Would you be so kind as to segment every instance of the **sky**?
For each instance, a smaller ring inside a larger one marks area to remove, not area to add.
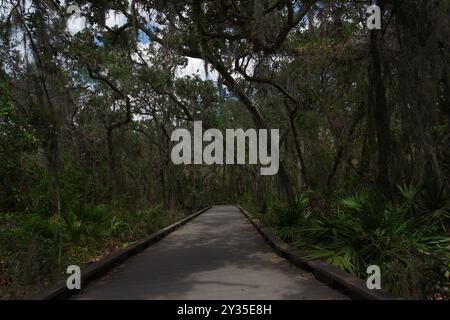
[[[202,59],[190,58],[188,56],[188,63],[186,67],[179,67],[176,71],[176,77],[182,78],[188,76],[193,76],[198,75],[201,79],[205,80],[209,80],[216,81],[218,77],[217,72],[213,71],[206,73],[204,65],[204,61]],[[123,25],[127,22],[127,19],[122,13],[111,10],[107,12],[105,24],[111,28],[115,27],[119,27]],[[86,18],[74,15],[68,20],[68,31],[73,35],[83,30],[86,26]],[[140,47],[144,48],[149,45],[149,40],[147,36],[141,32],[139,37],[139,41]]]

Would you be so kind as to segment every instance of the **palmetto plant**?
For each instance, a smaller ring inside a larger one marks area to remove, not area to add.
[[[300,249],[306,259],[322,259],[347,271],[360,276],[365,276],[366,267],[373,264],[385,266],[384,271],[388,273],[390,268],[396,272],[411,272],[412,260],[419,266],[423,265],[423,259],[439,259],[441,266],[449,262],[450,240],[446,227],[449,217],[448,195],[444,192],[430,200],[430,191],[425,188],[421,188],[414,186],[399,186],[399,197],[397,201],[388,201],[377,191],[364,191],[354,195],[343,197],[335,213],[315,212],[311,213],[304,202],[297,203],[290,210],[286,209],[280,211],[278,233],[285,239],[292,241],[294,245]]]
[[[67,240],[76,242],[88,239],[100,239],[109,235],[113,230],[110,222],[111,216],[110,211],[105,205],[98,205],[94,206],[86,204],[82,204],[76,209],[71,209],[64,215],[65,225],[65,235]]]
[[[269,219],[270,224],[276,227],[278,235],[280,235],[283,240],[290,242],[297,238],[301,236],[301,231],[299,227],[300,226],[304,225],[305,219],[308,219],[311,212],[308,207],[309,200],[306,194],[300,194],[296,199],[293,205],[285,205],[278,203],[272,204],[271,209],[272,214]]]
[[[117,236],[120,232],[125,226],[126,224],[125,220],[116,215],[114,215],[111,220],[110,223],[110,230],[111,234]]]

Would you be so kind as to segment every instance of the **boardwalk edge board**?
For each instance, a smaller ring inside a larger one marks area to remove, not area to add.
[[[101,260],[83,268],[82,272],[81,281],[84,288],[89,282],[90,282],[102,276],[115,267],[135,255],[143,251],[151,245],[161,240],[166,236],[192,220],[213,207],[211,205],[192,214],[181,220],[158,231],[150,235],[146,238],[126,248],[118,250],[108,255]],[[66,284],[66,280],[60,280],[52,286],[29,298],[31,300],[60,300],[67,299],[81,292],[83,290],[69,290]]]
[[[283,241],[278,237],[268,228],[264,226],[260,220],[254,218],[243,208],[239,205],[236,205],[239,209],[280,257],[284,258],[297,267],[309,271],[313,273],[316,278],[334,288],[343,290],[346,294],[355,299],[372,300],[403,300],[384,290],[369,290],[366,285],[365,281],[349,273],[345,272],[334,266],[321,261],[309,261],[302,259],[292,246]]]

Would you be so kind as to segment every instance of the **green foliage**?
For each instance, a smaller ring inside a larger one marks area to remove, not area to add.
[[[69,209],[63,216],[65,227],[65,232],[63,233],[66,238],[66,241],[78,243],[87,241],[88,240],[92,240],[96,241],[111,235],[112,229],[111,231],[110,223],[114,218],[115,216],[111,214],[112,211],[104,205],[99,205],[91,206],[93,205],[82,204],[76,209]]]
[[[54,215],[50,216],[40,213],[6,213],[0,214],[0,279],[5,278],[12,281],[0,290],[0,297],[15,297],[22,294],[15,291],[22,286],[27,286],[31,284],[46,283],[56,280],[61,270],[58,264],[58,242],[59,228],[62,227],[63,245],[62,265],[75,264],[80,265],[97,259],[113,250],[123,247],[183,218],[183,214],[178,211],[167,210],[159,204],[145,210],[131,212],[118,210],[102,204],[98,205],[83,204],[74,208],[70,208],[63,213],[63,222]]]
[[[288,205],[275,201],[269,204],[269,215],[266,219],[270,225],[274,225],[282,239],[290,242],[291,241],[299,237],[299,231],[298,226],[303,225],[304,221],[308,219],[311,213],[311,212],[308,208],[308,202],[309,200],[306,194],[302,194],[297,197],[293,205]]]
[[[136,211],[135,213],[131,213],[127,214],[124,218],[124,225],[123,229],[126,229],[129,234],[136,238],[140,238],[146,235],[156,231],[174,222],[183,218],[183,216],[179,211],[173,210],[165,209],[162,204],[157,204],[152,207],[148,209]]]
[[[36,147],[36,140],[34,131],[28,125],[28,117],[20,114],[11,104],[11,99],[9,91],[5,83],[0,79],[0,208],[6,211],[10,211],[17,208],[17,199],[26,187],[24,170],[26,170],[23,165],[24,158],[23,153],[34,151]]]
[[[45,218],[38,214],[32,213],[5,213],[0,215],[0,274],[6,273],[20,283],[31,281],[43,274],[47,274],[55,270],[57,258],[57,250],[55,243],[57,226],[54,220]]]
[[[310,7],[306,16],[297,20],[299,1],[136,1],[139,11],[128,6],[126,1],[81,1],[90,26],[73,37],[66,32],[66,19],[56,5],[43,5],[38,1],[17,1],[15,6],[1,5],[0,22],[0,215],[12,229],[2,229],[5,254],[0,267],[17,275],[31,267],[44,268],[38,256],[21,254],[34,245],[40,254],[48,254],[48,268],[52,269],[60,230],[63,236],[63,258],[74,262],[87,261],[150,233],[180,216],[164,208],[195,208],[214,203],[250,202],[263,213],[260,218],[275,228],[284,240],[296,243],[311,258],[322,258],[360,276],[368,262],[380,261],[387,270],[387,283],[397,283],[397,290],[413,297],[409,290],[424,282],[422,275],[412,280],[412,274],[445,274],[442,265],[449,227],[448,194],[443,185],[449,181],[449,141],[450,67],[445,49],[449,47],[449,1],[413,1],[407,6],[393,0],[383,14],[392,18],[383,37],[371,42],[371,33],[359,23],[365,4],[360,1],[322,1]],[[260,177],[256,166],[175,166],[170,162],[171,132],[176,127],[190,128],[193,120],[203,120],[205,128],[280,128],[280,167],[287,177]],[[396,201],[387,200],[377,192],[359,192],[336,202],[332,194],[336,188],[348,192],[380,180],[380,176],[388,180],[383,186],[388,192],[394,180],[427,183],[428,187],[400,186]],[[144,42],[135,22],[118,27],[103,27],[103,19],[107,10],[126,11],[151,35]],[[297,181],[296,188],[314,188],[315,192],[301,195],[291,207],[276,200]],[[179,76],[203,60],[207,80],[198,75]],[[286,18],[299,24],[286,27]],[[25,259],[38,259],[35,265]]]
[[[322,259],[360,277],[366,277],[366,267],[375,264],[381,266],[383,277],[383,287],[405,297],[420,298],[433,293],[436,289],[434,283],[438,281],[444,282],[442,269],[450,262],[450,239],[446,227],[448,225],[450,208],[449,201],[450,194],[444,190],[434,201],[429,200],[430,190],[413,186],[399,186],[399,198],[395,201],[389,201],[376,191],[365,191],[345,197],[340,202],[334,212],[312,212],[308,207],[306,197],[301,196],[293,206],[275,208],[276,217],[268,219],[282,238],[293,243],[302,253],[306,259]]]

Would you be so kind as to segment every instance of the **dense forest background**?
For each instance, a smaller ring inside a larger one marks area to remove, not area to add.
[[[64,1],[0,0],[0,298],[26,297],[60,276],[67,265],[92,262],[118,247],[123,247],[205,205],[241,203],[310,259],[323,259],[363,278],[368,265],[379,264],[383,272],[383,288],[407,298],[444,298],[449,296],[450,138],[450,0],[376,0],[382,11],[382,30],[368,30],[366,8],[372,1],[293,1],[289,0],[213,1],[125,1],[76,1],[86,26],[76,33],[66,27],[76,19]],[[257,165],[174,166],[170,160],[172,131],[177,127],[191,128],[194,120],[202,120],[204,128],[280,128],[280,169],[277,176],[261,176]],[[105,15],[115,15],[122,23],[113,25],[105,22]],[[188,74],[185,69],[194,62],[197,70]]]

